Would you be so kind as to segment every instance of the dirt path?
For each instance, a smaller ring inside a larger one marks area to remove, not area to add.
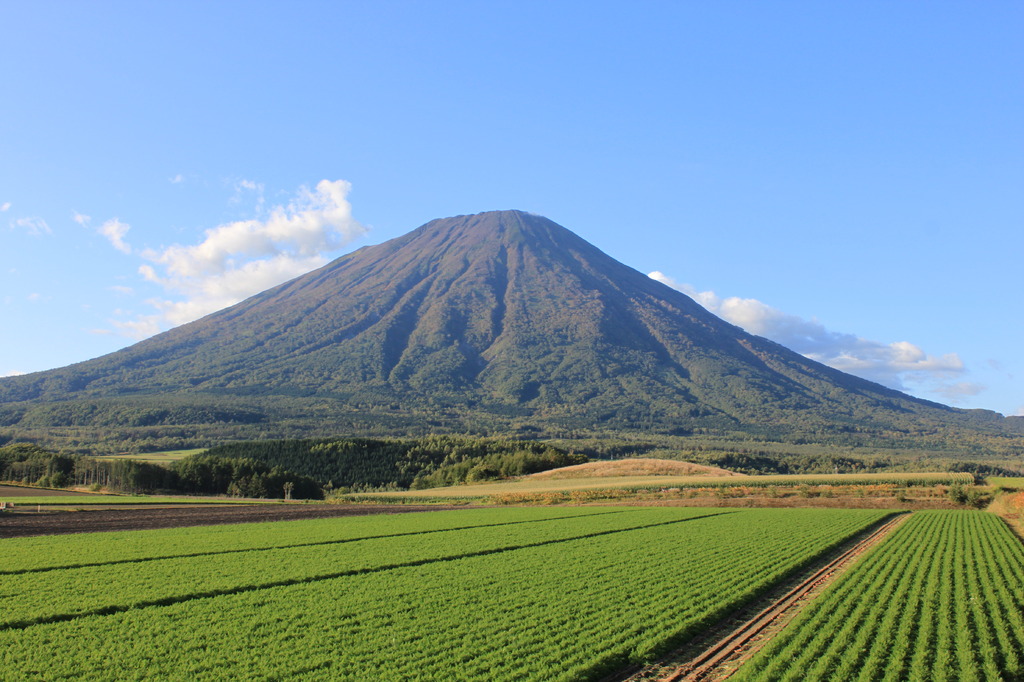
[[[72,511],[32,511],[0,512],[0,538],[79,533],[166,528],[288,520],[403,513],[449,509],[463,509],[467,507],[403,505],[263,504],[251,505],[190,506]]]
[[[724,680],[773,637],[798,613],[801,608],[823,590],[863,553],[883,539],[910,515],[901,513],[857,536],[801,574],[777,587],[755,603],[747,606],[661,661],[639,670],[626,671],[613,679],[623,682],[659,681],[664,682],[687,682],[699,680]]]

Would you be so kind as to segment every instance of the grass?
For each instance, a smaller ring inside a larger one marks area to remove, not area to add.
[[[990,485],[1003,488],[1024,489],[1024,477],[987,477],[986,482]]]

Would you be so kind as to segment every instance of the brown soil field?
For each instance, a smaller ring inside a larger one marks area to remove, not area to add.
[[[196,526],[370,515],[404,513],[467,508],[463,506],[293,504],[264,505],[162,507],[158,508],[109,509],[81,511],[52,511],[38,512],[30,511],[0,512],[0,539],[27,536],[169,528]]]
[[[54,496],[66,496],[83,495],[88,496],[94,494],[65,490],[57,490],[42,488],[28,487],[8,485],[0,485],[0,497],[8,498],[13,497],[31,497]]]
[[[651,476],[659,475],[674,476],[729,476],[744,477],[745,475],[719,468],[674,460],[633,458],[619,460],[592,462],[564,467],[529,475],[523,478],[528,480],[585,478],[598,477]]]

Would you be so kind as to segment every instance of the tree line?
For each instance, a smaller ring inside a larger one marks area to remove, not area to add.
[[[534,441],[432,435],[419,438],[391,439],[356,438],[255,441],[229,444],[210,449],[208,455],[229,458],[246,458],[275,465],[310,477],[331,489],[366,490],[424,488],[511,477],[589,461],[586,456]]]
[[[314,479],[266,463],[244,458],[219,457],[202,454],[190,456],[166,466],[130,460],[106,460],[83,456],[57,453],[33,444],[19,443],[0,447],[0,480],[51,488],[83,487],[130,493],[182,493],[264,498],[320,499],[324,496],[321,487]]]

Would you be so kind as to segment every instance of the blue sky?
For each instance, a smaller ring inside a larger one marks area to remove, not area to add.
[[[947,404],[1024,414],[1022,335],[1024,325],[1024,7],[1018,2],[275,2],[0,2],[0,316],[0,376],[42,370],[96,357],[301,273],[351,249],[398,236],[434,218],[510,207],[544,214],[623,262],[687,292],[727,319],[841,369]]]

